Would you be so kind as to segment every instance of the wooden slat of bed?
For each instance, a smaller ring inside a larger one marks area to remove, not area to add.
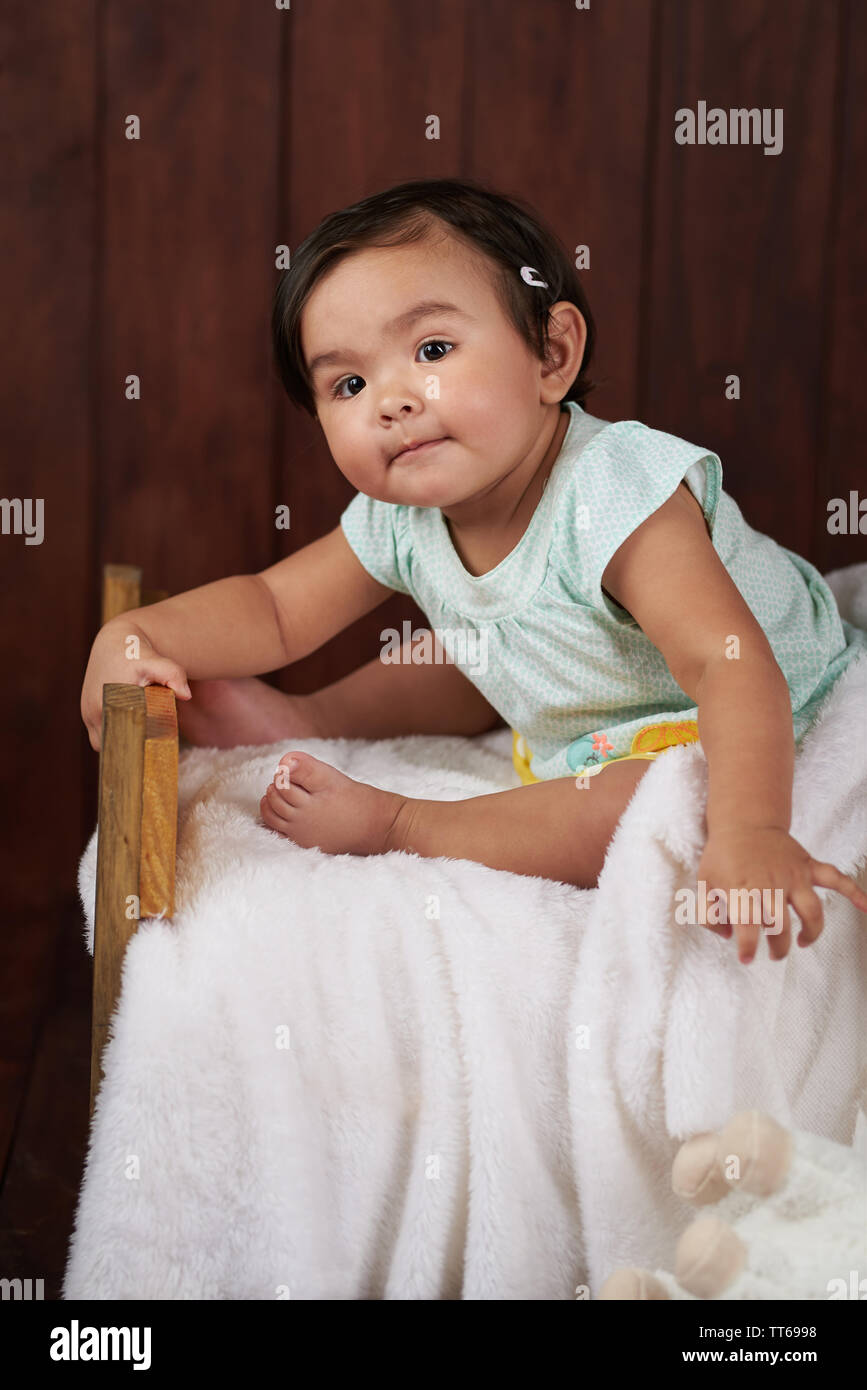
[[[92,1117],[102,1072],[101,1059],[119,992],[124,953],[140,919],[158,916],[173,917],[177,826],[178,728],[175,695],[167,686],[109,683],[104,686],[99,780],[98,837],[95,914],[90,1113]],[[135,566],[105,565],[103,577],[103,622],[141,604],[141,571]],[[145,602],[165,597],[163,593],[145,591]]]

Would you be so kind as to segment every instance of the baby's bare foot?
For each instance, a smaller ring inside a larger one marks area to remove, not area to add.
[[[176,701],[180,734],[195,746],[230,748],[242,745],[262,745],[286,738],[322,737],[312,714],[309,697],[288,694],[278,690],[256,677],[214,680],[189,681],[192,699]]]
[[[274,777],[260,803],[260,813],[266,826],[305,848],[316,847],[331,854],[348,853],[358,855],[382,854],[399,847],[393,838],[406,797],[358,782],[308,753],[293,750],[281,759]]]

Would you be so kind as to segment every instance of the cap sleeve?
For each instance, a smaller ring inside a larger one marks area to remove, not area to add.
[[[578,456],[558,501],[552,556],[558,568],[562,587],[574,600],[593,607],[624,624],[635,623],[627,611],[602,591],[602,576],[611,558],[631,533],[671,497],[681,481],[685,481],[702,508],[713,541],[716,516],[722,485],[722,464],[715,453],[637,421],[615,421],[589,441]]]
[[[405,594],[411,593],[405,578],[406,566],[404,553],[407,537],[406,508],[357,493],[340,516],[340,524],[349,545],[365,569],[379,582],[389,588]]]

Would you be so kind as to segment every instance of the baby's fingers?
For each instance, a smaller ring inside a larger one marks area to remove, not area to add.
[[[832,864],[811,859],[810,866],[812,881],[819,886],[832,889],[846,896],[861,910],[867,912],[867,895],[852,878],[844,874]]]
[[[801,921],[801,930],[796,939],[798,946],[806,946],[812,944],[818,937],[824,928],[824,918],[821,900],[810,886],[802,886],[789,893],[791,904]]]
[[[739,962],[745,964],[750,963],[756,955],[761,927],[757,924],[748,921],[737,923],[734,931]]]
[[[818,895],[809,887],[802,887],[791,894],[792,904],[802,922],[802,929],[797,939],[798,946],[806,946],[813,943],[822,932],[824,925],[823,909]],[[813,884],[840,892],[862,910],[867,911],[867,896],[853,879],[843,873],[830,863],[810,859],[810,872]]]
[[[733,929],[731,923],[707,923],[703,924],[706,929],[714,933],[727,940],[731,938],[733,933]]]
[[[185,671],[175,662],[167,658],[151,658],[137,663],[135,683],[142,686],[150,684],[161,684],[170,688],[180,697],[186,699],[192,698]]]

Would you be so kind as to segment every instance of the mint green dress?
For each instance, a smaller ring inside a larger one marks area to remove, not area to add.
[[[531,781],[591,773],[621,757],[634,756],[649,725],[697,720],[698,708],[672,677],[664,658],[629,613],[602,591],[601,579],[608,562],[626,538],[685,482],[702,507],[716,552],[765,633],[790,689],[795,741],[800,742],[831,687],[853,659],[867,653],[867,633],[842,620],[833,594],[815,566],[748,525],[735,501],[722,489],[722,465],[716,453],[634,420],[607,422],[569,401],[570,423],[538,506],[518,544],[494,569],[476,578],[462,566],[440,509],[388,503],[357,493],[339,519],[346,539],[366,570],[383,585],[412,597],[426,615],[444,650],[512,728],[525,753]]]

